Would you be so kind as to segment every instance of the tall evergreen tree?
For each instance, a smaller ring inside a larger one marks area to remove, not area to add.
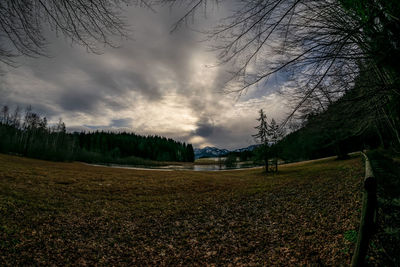
[[[263,153],[263,158],[265,162],[265,166],[266,172],[267,174],[269,171],[269,137],[268,132],[269,126],[268,128],[267,118],[262,108],[259,111],[259,116],[257,120],[260,123],[254,128],[257,129],[257,134],[253,135],[252,135],[260,144],[260,148],[262,155]]]
[[[272,118],[271,122],[268,126],[267,134],[269,138],[270,146],[271,144],[270,152],[273,154],[275,166],[275,171],[278,171],[278,147],[277,145],[279,141],[283,138],[284,134],[284,132],[281,126]]]

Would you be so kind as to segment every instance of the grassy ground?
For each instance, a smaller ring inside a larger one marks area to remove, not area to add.
[[[361,192],[360,183],[364,173],[361,158],[354,158],[344,161],[326,160],[282,166],[279,173],[266,177],[260,169],[221,172],[161,171],[143,171],[90,166],[79,163],[56,163],[4,155],[0,154],[0,265],[51,265],[55,264],[82,265],[251,265],[283,266],[317,263],[329,265],[348,265],[353,247],[349,233],[358,228]]]

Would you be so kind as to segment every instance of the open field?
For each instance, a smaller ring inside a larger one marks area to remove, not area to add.
[[[79,163],[55,163],[0,154],[0,265],[45,265],[58,264],[81,265],[238,265],[255,265],[280,266],[320,263],[328,265],[348,265],[353,247],[348,234],[358,228],[363,168],[361,159],[357,157],[345,161],[325,160],[281,166],[279,174],[266,177],[260,169],[217,172],[172,171],[168,172],[132,170],[90,166]]]

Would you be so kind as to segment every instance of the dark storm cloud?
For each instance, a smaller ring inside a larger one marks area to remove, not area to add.
[[[159,87],[156,80],[150,78],[148,74],[138,73],[131,71],[120,71],[120,73],[116,74],[113,78],[118,87],[124,90],[133,90],[139,92],[149,100],[159,100],[162,96],[162,92],[159,91]]]
[[[212,131],[206,131],[211,129],[207,125],[203,130],[205,130],[207,135],[203,135],[202,137],[206,137],[208,144],[215,145],[216,143],[219,148],[233,149],[246,147],[255,143],[255,140],[251,136],[251,131],[253,124],[252,120],[247,120],[249,121],[235,123],[234,125],[212,125]],[[193,136],[202,136],[196,131]]]
[[[215,126],[214,125],[209,119],[203,118],[197,123],[197,127],[194,133],[194,135],[196,135],[202,137],[209,137],[214,131]]]
[[[98,101],[99,103],[98,95],[93,93],[80,90],[75,90],[70,89],[60,94],[59,104],[62,109],[66,111],[71,111],[88,112],[95,111],[98,107]]]

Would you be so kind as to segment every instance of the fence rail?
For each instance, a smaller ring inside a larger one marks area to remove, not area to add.
[[[377,182],[375,177],[369,160],[366,154],[362,153],[364,157],[365,161],[365,177],[363,181],[363,188],[362,206],[361,219],[358,234],[356,246],[352,259],[351,267],[365,266],[364,263],[368,248],[370,239],[375,227],[375,216],[377,200],[376,192],[377,188]]]

